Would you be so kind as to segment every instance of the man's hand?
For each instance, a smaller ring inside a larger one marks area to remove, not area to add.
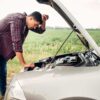
[[[49,16],[44,14],[43,16],[42,14],[42,18],[43,22],[41,26],[41,29],[44,30],[45,30],[46,24],[47,19],[48,21]]]
[[[25,63],[24,68],[30,68],[28,67],[34,68],[36,66],[32,63],[30,64],[26,64]]]
[[[43,16],[42,14],[42,19],[43,21],[47,21],[49,18],[49,16],[45,14]]]
[[[32,68],[36,67],[35,66],[32,62],[31,64],[26,64],[25,59],[24,61],[23,53],[19,52],[16,52],[16,55],[19,60],[20,64],[25,68],[31,67]]]

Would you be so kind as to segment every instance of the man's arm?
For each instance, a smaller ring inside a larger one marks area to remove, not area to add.
[[[31,31],[33,31],[37,33],[42,34],[44,31],[45,33],[46,27],[46,22],[49,17],[47,16],[49,15],[43,15],[42,17],[43,23],[40,25],[42,26],[40,26],[35,29],[31,29]]]
[[[28,67],[34,67],[34,64],[30,63],[32,64],[26,64],[25,59],[24,61],[23,53],[19,52],[16,52],[16,55],[19,60],[20,64],[23,66],[25,67],[23,68]]]
[[[16,55],[19,60],[20,64],[25,67],[34,67],[32,66],[34,65],[30,64],[27,65],[24,59],[23,54],[22,44],[21,33],[21,29],[22,25],[21,27],[22,24],[20,19],[16,19],[15,21],[12,21],[11,25],[10,23],[11,34],[13,49],[15,51]]]
[[[35,29],[31,29],[31,31],[41,34],[44,32],[45,32],[45,26],[46,22],[43,22],[43,24]]]
[[[19,60],[20,64],[24,66],[25,66],[26,63],[23,56],[23,53],[19,52],[16,52],[16,55]]]
[[[23,52],[22,45],[21,32],[21,30],[22,24],[20,19],[16,19],[10,23],[11,37],[12,41],[13,49],[15,52]]]

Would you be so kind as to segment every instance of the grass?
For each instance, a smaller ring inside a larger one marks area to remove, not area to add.
[[[23,46],[24,56],[24,57],[28,64],[29,63],[34,62],[39,60],[40,59],[50,56],[53,56],[66,37],[71,31],[71,29],[47,29],[47,31],[43,34],[39,35],[41,34],[32,33],[34,32],[29,32],[29,34]],[[84,51],[85,49],[85,48],[80,41],[76,35],[75,32],[74,32],[69,39],[62,48],[60,52],[59,53],[59,54],[66,53],[81,51]],[[9,61],[8,64],[8,79],[9,81],[12,77],[13,76],[20,71],[22,67],[21,66],[19,63],[19,62],[16,58],[16,56],[14,59]],[[99,46],[100,44],[100,30],[98,29],[89,29],[88,31],[91,35],[96,41]]]

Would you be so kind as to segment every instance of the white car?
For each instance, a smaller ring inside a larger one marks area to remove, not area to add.
[[[27,69],[26,71],[19,74],[14,77],[7,90],[6,93],[4,100],[100,100],[100,52],[99,48],[95,42],[89,34],[80,24],[72,15],[62,3],[58,0],[36,0],[40,3],[46,4],[49,6],[53,7],[65,20],[70,26],[72,29],[72,31],[63,43],[59,49],[54,57],[49,57],[41,60],[35,63],[35,69],[30,69],[32,68]],[[75,31],[77,36],[78,36],[81,41],[88,50],[83,52],[72,53],[68,54],[57,55],[60,49],[66,41],[69,38],[73,31]],[[92,49],[89,48],[92,47]]]

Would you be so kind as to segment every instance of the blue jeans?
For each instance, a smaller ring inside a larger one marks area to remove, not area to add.
[[[7,71],[6,66],[7,62],[4,58],[0,56],[0,95],[3,96],[5,95],[6,87],[6,83]]]

